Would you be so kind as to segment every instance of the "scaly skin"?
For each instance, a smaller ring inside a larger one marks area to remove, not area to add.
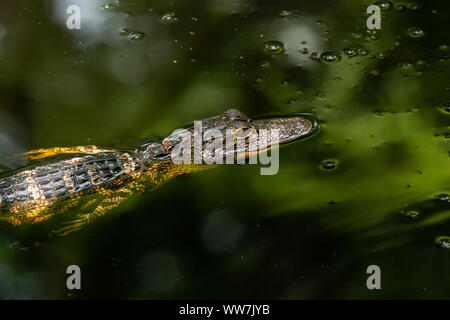
[[[20,225],[26,223],[37,223],[77,206],[77,216],[64,227],[56,231],[57,234],[64,235],[80,228],[94,219],[105,214],[133,194],[157,188],[172,178],[182,174],[208,168],[212,165],[198,164],[174,164],[169,154],[178,142],[178,136],[173,134],[160,141],[146,144],[135,150],[125,151],[101,149],[95,146],[83,146],[79,147],[42,149],[31,151],[26,154],[30,159],[45,159],[42,164],[34,165],[10,172],[6,177],[0,179],[0,221],[6,221],[14,225]],[[280,133],[280,145],[312,134],[318,126],[314,121],[298,116],[281,117],[258,120],[251,120],[237,110],[229,110],[223,115],[203,120],[202,125],[206,130],[213,128],[224,132],[229,129],[238,136],[241,129],[253,128],[277,129]],[[247,157],[253,147],[246,145]],[[193,127],[185,129],[193,133]],[[62,159],[51,158],[62,155]]]

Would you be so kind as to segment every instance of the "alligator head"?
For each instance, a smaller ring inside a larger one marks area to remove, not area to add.
[[[147,151],[154,159],[169,160],[169,155],[174,163],[211,164],[231,163],[232,162],[243,163],[250,157],[287,143],[305,138],[317,132],[319,123],[310,116],[299,114],[293,114],[252,119],[236,109],[230,109],[221,115],[194,122],[193,126],[176,130],[161,141],[147,146]]]

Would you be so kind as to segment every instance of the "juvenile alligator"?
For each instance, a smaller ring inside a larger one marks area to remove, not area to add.
[[[203,160],[199,163],[174,163],[171,153],[180,143],[180,132],[175,132],[161,140],[147,143],[134,150],[125,150],[103,149],[93,146],[41,149],[28,152],[27,157],[38,161],[32,165],[9,172],[0,181],[0,221],[6,221],[14,225],[20,225],[26,223],[38,223],[73,207],[77,214],[62,228],[56,232],[63,235],[80,228],[94,219],[105,214],[133,194],[157,188],[175,176],[211,167],[207,159],[212,153],[206,154],[206,143],[202,142],[200,149]],[[249,135],[262,129],[278,131],[279,145],[311,135],[317,128],[317,122],[300,115],[284,116],[252,120],[237,110],[231,109],[221,115],[201,121],[203,132],[209,129],[216,129],[222,134],[231,133],[232,137],[224,149],[223,157],[230,156],[236,158],[240,155],[247,159],[250,155],[270,149],[271,145],[270,136],[242,145],[240,151],[237,145],[238,139],[249,138]],[[194,126],[183,130],[195,134]]]

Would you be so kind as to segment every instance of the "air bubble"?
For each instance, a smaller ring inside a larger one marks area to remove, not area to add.
[[[378,1],[374,4],[380,7],[382,11],[383,10],[387,10],[391,9],[393,5],[392,2],[388,1]]]
[[[409,6],[408,6],[410,10],[419,10],[421,7],[421,5],[417,3],[410,3]]]
[[[321,54],[320,59],[321,62],[330,64],[339,62],[341,59],[341,57],[339,53],[335,51],[329,51]]]
[[[408,29],[407,34],[412,38],[420,38],[424,36],[425,34],[425,32],[421,29],[417,27],[412,27]]]
[[[424,65],[425,63],[425,61],[421,59],[420,59],[416,61],[416,65]]]
[[[121,28],[119,32],[121,33],[119,34],[124,36],[129,34],[130,32],[127,28],[123,27],[125,28]]]
[[[267,54],[273,55],[277,55],[283,53],[284,51],[284,45],[282,42],[278,41],[268,41],[264,43],[263,48],[264,52]]]
[[[316,96],[321,99],[325,99],[327,95],[323,92],[318,92]]]
[[[359,55],[366,56],[370,53],[370,51],[366,49],[361,48],[359,49],[358,50]]]
[[[408,211],[404,214],[408,217],[412,218],[416,218],[418,217],[420,213],[418,211],[414,210],[410,210]]]
[[[441,108],[442,111],[447,114],[450,114],[450,102],[449,104],[448,102],[444,104]]]
[[[448,236],[440,236],[435,239],[435,243],[442,248],[446,249],[450,249],[450,237]]]
[[[299,50],[300,53],[305,54],[309,53],[309,49],[308,48],[304,48],[301,50]]]
[[[263,70],[265,70],[269,68],[270,67],[270,63],[266,61],[261,61],[259,64],[259,68]]]
[[[336,168],[337,162],[334,160],[325,160],[321,163],[321,167],[326,170],[331,170]]]
[[[448,194],[442,193],[444,194],[439,194],[436,198],[437,200],[445,202],[450,202],[450,196]]]
[[[145,35],[145,33],[143,32],[134,32],[130,35],[130,39],[134,41],[140,41],[144,39]]]
[[[161,18],[161,22],[165,24],[169,24],[174,23],[178,21],[178,17],[174,14],[176,13],[171,12],[171,13],[164,14]]]
[[[343,52],[350,57],[354,57],[354,56],[358,55],[358,53],[355,49],[349,48],[345,48],[347,49],[343,49]]]

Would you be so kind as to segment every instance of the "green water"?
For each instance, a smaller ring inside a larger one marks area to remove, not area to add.
[[[164,135],[186,124],[236,108],[249,115],[300,112],[314,113],[320,121],[321,131],[312,138],[281,148],[279,174],[262,177],[259,165],[229,165],[176,178],[158,190],[133,199],[81,231],[62,238],[48,238],[49,224],[15,228],[0,224],[0,298],[226,298],[341,299],[450,298],[450,245],[448,240],[450,211],[449,127],[450,107],[448,9],[447,1],[381,1],[381,30],[366,30],[366,8],[372,1],[236,1],[214,0],[192,1],[72,1],[6,1],[0,7],[0,172],[24,164],[7,158],[13,154],[42,147],[84,145],[132,145],[150,135]],[[66,289],[66,266],[78,264],[82,271],[82,291]],[[66,29],[66,8],[73,3],[81,7],[81,30]],[[378,265],[381,269],[381,290],[367,290],[367,266]]]

